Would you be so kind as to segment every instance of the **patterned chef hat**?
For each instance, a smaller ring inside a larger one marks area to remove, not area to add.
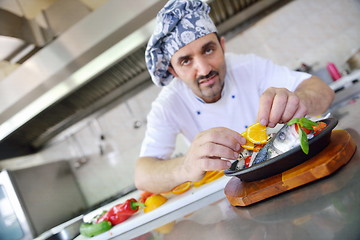
[[[166,86],[174,77],[168,70],[170,60],[174,53],[184,46],[193,41],[210,33],[217,32],[216,27],[209,15],[210,7],[205,3],[200,0],[170,0],[159,12],[157,16],[157,24],[153,34],[149,40],[145,53],[145,58],[148,70],[154,83],[159,86]]]

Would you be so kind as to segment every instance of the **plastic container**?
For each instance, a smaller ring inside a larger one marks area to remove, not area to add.
[[[333,80],[334,81],[335,81],[341,78],[341,75],[334,63],[329,62],[327,65],[327,67],[326,67],[328,72],[329,72],[330,75]]]

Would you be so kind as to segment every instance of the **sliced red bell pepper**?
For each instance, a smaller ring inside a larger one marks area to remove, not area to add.
[[[312,130],[304,127],[299,127],[307,134],[311,133]],[[295,126],[296,132],[298,132],[299,124],[296,123]]]
[[[250,166],[250,164],[251,156],[247,156],[245,159],[245,166],[246,168]]]
[[[113,207],[107,212],[98,219],[97,222],[100,222],[105,220],[110,221],[112,225],[116,225],[126,220],[138,211],[140,206],[144,207],[146,206],[142,203],[138,202],[136,199],[132,198],[127,200],[124,203],[118,204]]]
[[[325,129],[327,126],[328,125],[324,122],[318,122],[318,125],[317,126],[313,126],[314,134],[315,136]]]

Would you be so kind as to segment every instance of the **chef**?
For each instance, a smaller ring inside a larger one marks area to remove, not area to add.
[[[206,171],[227,169],[230,165],[229,159],[237,159],[242,146],[246,141],[240,134],[248,126],[256,122],[272,128],[278,123],[284,123],[295,117],[320,114],[326,111],[334,97],[334,92],[320,79],[309,74],[294,71],[252,54],[240,55],[225,52],[225,40],[217,34],[217,30],[209,15],[210,7],[200,0],[170,0],[157,15],[157,25],[148,43],[145,54],[146,63],[153,82],[162,88],[158,96],[153,103],[147,118],[147,130],[143,141],[139,158],[136,163],[135,176],[135,184],[138,189],[155,193],[165,192],[186,181],[198,181],[203,177]],[[172,157],[178,134],[182,134],[189,143],[189,148],[186,154],[180,157]]]

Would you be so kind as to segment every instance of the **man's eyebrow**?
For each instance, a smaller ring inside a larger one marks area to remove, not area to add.
[[[180,64],[181,64],[181,62],[185,60],[190,58],[190,55],[184,55],[186,56],[182,56],[177,59],[177,63]]]
[[[212,46],[216,46],[216,43],[215,42],[211,40],[211,41],[208,42],[202,46],[202,51],[204,51],[208,48]]]

